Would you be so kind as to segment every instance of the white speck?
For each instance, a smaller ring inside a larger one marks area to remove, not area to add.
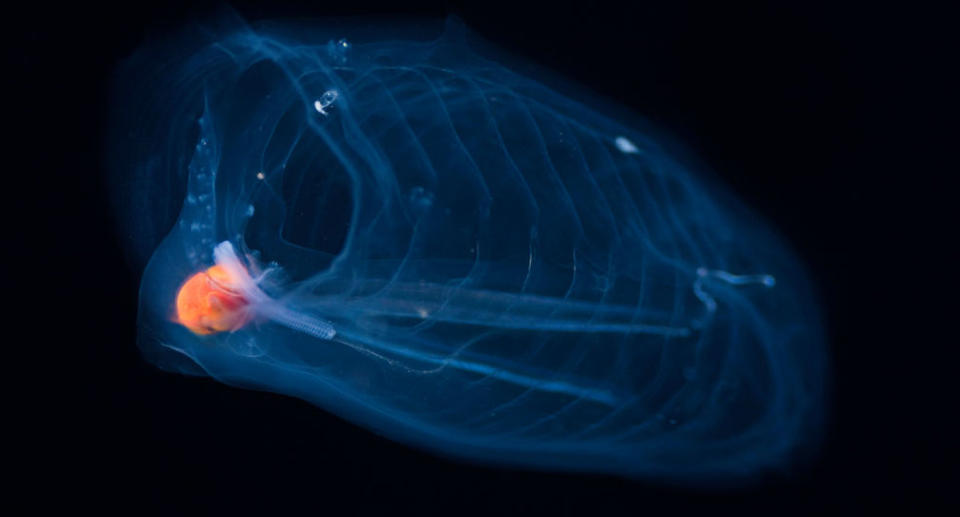
[[[639,152],[638,148],[635,145],[632,141],[623,136],[618,136],[615,140],[615,145],[621,152],[629,154],[635,154]]]
[[[333,60],[335,62],[339,64],[343,64],[348,60],[346,55],[350,49],[351,45],[344,37],[335,42],[331,40],[327,45],[328,54]]]
[[[420,317],[425,319],[429,316],[429,312],[424,308],[423,309],[422,307],[417,309],[417,313]]]
[[[265,176],[263,172],[259,172],[255,175],[258,180],[262,180],[266,177]]]

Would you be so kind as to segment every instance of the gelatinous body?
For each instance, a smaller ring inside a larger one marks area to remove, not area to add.
[[[618,122],[590,107],[601,103],[578,92],[564,96],[502,65],[453,19],[442,36],[385,26],[385,34],[351,29],[276,25],[209,30],[146,47],[118,72],[114,155],[116,199],[132,257],[146,262],[140,294],[139,343],[146,357],[164,368],[300,397],[394,439],[447,454],[483,461],[680,480],[727,480],[790,464],[819,437],[823,409],[824,343],[805,274],[780,239],[720,187],[695,174],[638,121]]]

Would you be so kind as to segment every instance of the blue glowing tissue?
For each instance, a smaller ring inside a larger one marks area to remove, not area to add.
[[[118,68],[112,97],[111,180],[123,238],[131,258],[144,266],[139,302],[139,344],[146,358],[163,369],[212,377],[227,384],[296,396],[399,442],[474,461],[679,481],[744,479],[792,465],[815,449],[823,424],[827,362],[821,328],[807,275],[783,242],[721,187],[696,173],[638,120],[615,122],[621,112],[562,82],[516,71],[534,70],[474,39],[456,18],[443,27],[381,24],[227,23],[158,41],[140,50]]]

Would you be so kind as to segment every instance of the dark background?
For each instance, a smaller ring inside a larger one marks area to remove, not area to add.
[[[152,4],[68,7],[35,2],[12,9],[4,21],[7,59],[5,116],[15,144],[9,151],[5,221],[12,230],[7,283],[17,305],[10,338],[9,378],[14,381],[8,426],[24,435],[9,443],[24,493],[34,505],[170,511],[266,511],[284,508],[319,514],[386,512],[580,515],[714,512],[793,513],[956,504],[946,491],[956,485],[952,417],[952,364],[942,357],[957,339],[934,333],[936,322],[950,322],[957,303],[930,293],[949,293],[953,254],[937,248],[957,233],[937,227],[953,215],[946,178],[956,172],[956,160],[937,161],[935,151],[956,147],[941,93],[949,92],[948,15],[920,7],[880,10],[874,5],[797,3],[747,4],[664,2],[597,3],[449,2],[237,2],[232,6],[246,18],[367,14],[459,15],[479,34],[633,109],[684,142],[747,202],[781,230],[811,269],[824,306],[834,370],[830,428],[819,459],[795,474],[731,492],[698,491],[611,478],[479,467],[442,459],[384,440],[298,400],[160,372],[140,359],[134,343],[138,273],[123,261],[104,184],[103,136],[109,70],[148,34],[166,32],[208,12],[208,8],[177,0]]]

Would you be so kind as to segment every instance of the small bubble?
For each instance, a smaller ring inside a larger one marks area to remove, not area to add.
[[[415,212],[420,213],[427,211],[433,205],[435,197],[433,193],[420,186],[411,187],[408,197],[412,208]]]
[[[639,151],[635,144],[627,138],[623,136],[618,136],[615,140],[615,144],[618,149],[622,152],[626,154],[635,154],[639,153]]]

